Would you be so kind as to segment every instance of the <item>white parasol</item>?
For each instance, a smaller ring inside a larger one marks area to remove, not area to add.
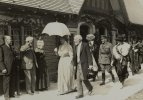
[[[66,25],[64,23],[56,22],[50,22],[52,23],[48,23],[43,30],[42,33],[45,33],[49,35],[50,36],[54,35],[61,36],[62,37],[66,35],[70,35],[70,32]]]

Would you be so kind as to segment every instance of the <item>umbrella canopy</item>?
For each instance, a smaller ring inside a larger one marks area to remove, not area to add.
[[[49,36],[56,35],[61,36],[62,37],[66,35],[70,35],[70,32],[66,25],[62,23],[58,22],[52,22],[47,24],[42,32],[43,33],[45,33],[49,35]]]

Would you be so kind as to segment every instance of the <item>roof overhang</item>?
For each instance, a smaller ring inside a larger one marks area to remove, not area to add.
[[[0,0],[1,3],[7,3],[9,4],[22,6],[35,8],[51,11],[62,12],[72,14],[79,14],[81,8],[85,0]]]
[[[143,0],[123,0],[125,8],[129,22],[134,24],[143,25]]]

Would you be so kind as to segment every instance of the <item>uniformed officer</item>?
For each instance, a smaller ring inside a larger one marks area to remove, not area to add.
[[[110,74],[112,78],[113,83],[115,81],[114,74],[112,72],[112,67],[110,66],[112,57],[112,44],[107,41],[107,36],[104,36],[104,34],[101,38],[101,42],[102,42],[99,49],[99,59],[98,59],[102,72],[102,83],[99,85],[105,85],[105,70],[107,70]]]

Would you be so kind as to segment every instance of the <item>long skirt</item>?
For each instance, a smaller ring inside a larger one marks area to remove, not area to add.
[[[119,62],[121,61],[117,61],[115,67],[116,72],[120,82],[124,82],[125,79],[128,78],[129,74],[127,69],[127,65],[123,65]]]
[[[68,57],[61,57],[59,61],[58,68],[58,92],[61,94],[69,92],[73,90],[74,88],[74,81],[75,83],[74,78],[74,70],[72,62],[72,58]]]

